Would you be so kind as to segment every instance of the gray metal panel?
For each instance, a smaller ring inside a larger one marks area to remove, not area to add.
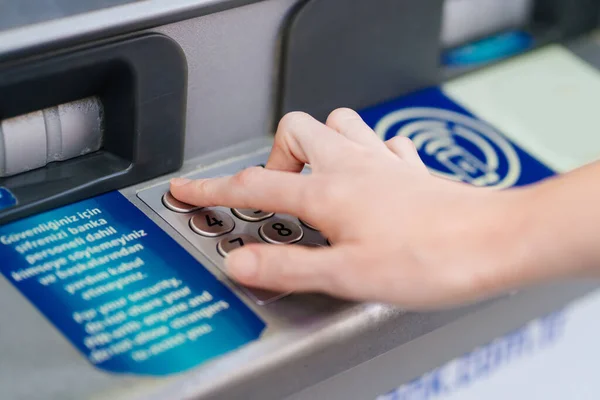
[[[188,62],[188,104],[185,156],[188,160],[253,138],[272,136],[271,126],[274,106],[274,83],[277,76],[276,64],[278,40],[284,17],[298,0],[268,0],[262,2],[158,28],[157,32],[163,33],[176,40],[185,52]]]
[[[547,285],[526,291],[511,298],[503,299],[487,307],[450,323],[403,346],[397,348],[323,382],[293,395],[285,400],[312,400],[317,399],[338,400],[359,399],[364,400],[373,399],[443,365],[444,364],[519,328],[534,319],[553,312],[594,293],[598,295],[598,286],[591,283],[579,282],[569,282],[556,285]]]
[[[281,114],[291,111],[305,111],[322,120],[336,107],[363,108],[423,87],[439,83],[439,68],[440,42],[443,0],[418,1],[410,0],[309,0],[295,15],[285,36],[284,42]]]
[[[0,14],[0,31],[21,26],[64,17],[97,10],[142,0],[88,0],[84,1],[74,0],[27,0],[25,1],[7,1],[2,7],[2,11]]]
[[[277,64],[278,50],[277,44],[285,17],[298,0],[268,0],[154,28],[149,31],[162,33],[176,40],[183,49],[188,60],[188,103],[185,157],[189,159],[253,138],[270,135],[275,104],[275,83],[278,76]],[[49,22],[39,26],[29,26],[27,30],[0,32],[0,62],[4,51],[32,51],[29,45],[40,45],[59,46],[59,42],[45,40],[63,38],[75,43],[87,38],[91,29],[96,29],[99,36],[107,34],[115,23],[128,21],[132,24],[122,27],[126,30],[133,30],[137,24],[157,13],[170,13],[172,9],[196,7],[220,6],[231,5],[232,1],[180,0],[171,2],[151,1],[104,10],[90,15],[82,15]],[[144,9],[146,3],[154,8]]]
[[[45,51],[54,50],[112,36],[129,33],[158,26],[214,13],[249,4],[260,2],[262,0],[145,0],[118,6],[110,7],[91,12],[77,14],[4,31],[0,31],[0,62],[6,59],[36,54]],[[6,17],[0,12],[0,18]]]

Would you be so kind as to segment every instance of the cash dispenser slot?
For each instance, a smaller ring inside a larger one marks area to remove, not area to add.
[[[17,204],[0,211],[0,224],[99,194],[139,183],[177,170],[183,164],[185,126],[187,66],[184,54],[176,42],[159,34],[137,36],[30,59],[0,67],[0,187],[11,192]]]

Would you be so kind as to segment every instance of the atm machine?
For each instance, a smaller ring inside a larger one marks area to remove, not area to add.
[[[317,294],[280,294],[244,288],[229,280],[221,268],[225,254],[250,239],[280,245],[306,244],[329,245],[325,236],[296,218],[257,210],[197,209],[174,200],[168,192],[169,178],[228,175],[266,161],[278,120],[289,111],[303,110],[322,120],[336,107],[353,107],[383,140],[400,134],[411,137],[432,173],[477,185],[505,189],[534,182],[590,162],[600,154],[598,95],[600,91],[600,0],[173,0],[29,1],[0,4],[0,395],[0,399],[292,399],[402,399],[599,398],[595,386],[599,301],[595,282],[572,281],[529,288],[476,304],[439,312],[417,313],[384,304],[357,304]],[[292,240],[270,228],[276,223],[294,232]]]

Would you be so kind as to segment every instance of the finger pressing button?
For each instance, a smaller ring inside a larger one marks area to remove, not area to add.
[[[271,213],[260,210],[250,209],[232,209],[232,213],[237,217],[243,220],[250,222],[257,222],[262,221],[271,217],[275,214]]]
[[[301,240],[304,233],[301,226],[293,222],[278,218],[268,222],[261,226],[259,230],[259,233],[264,240],[272,244],[290,244],[295,243]]]
[[[235,223],[232,217],[222,211],[212,210],[205,210],[193,216],[190,221],[190,226],[193,231],[200,235],[208,237],[217,237],[231,232],[235,227]]]
[[[162,201],[165,207],[172,211],[179,213],[189,213],[200,209],[200,207],[195,206],[184,203],[178,200],[169,192],[168,192],[163,195]]]

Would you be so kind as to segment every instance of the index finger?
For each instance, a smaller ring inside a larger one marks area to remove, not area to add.
[[[287,213],[299,217],[303,216],[305,208],[302,203],[310,191],[310,176],[287,172],[269,170],[258,167],[253,167],[244,170],[232,176],[196,180],[180,179],[171,180],[171,194],[180,201],[196,206],[205,207],[221,206],[232,208],[245,208],[258,209],[270,212]]]
[[[306,164],[310,164],[314,168],[329,162],[335,162],[336,157],[349,142],[346,138],[340,135],[332,129],[318,121],[311,116],[301,112],[292,112],[283,117],[276,133],[273,147],[265,168],[289,172],[300,172]]]

